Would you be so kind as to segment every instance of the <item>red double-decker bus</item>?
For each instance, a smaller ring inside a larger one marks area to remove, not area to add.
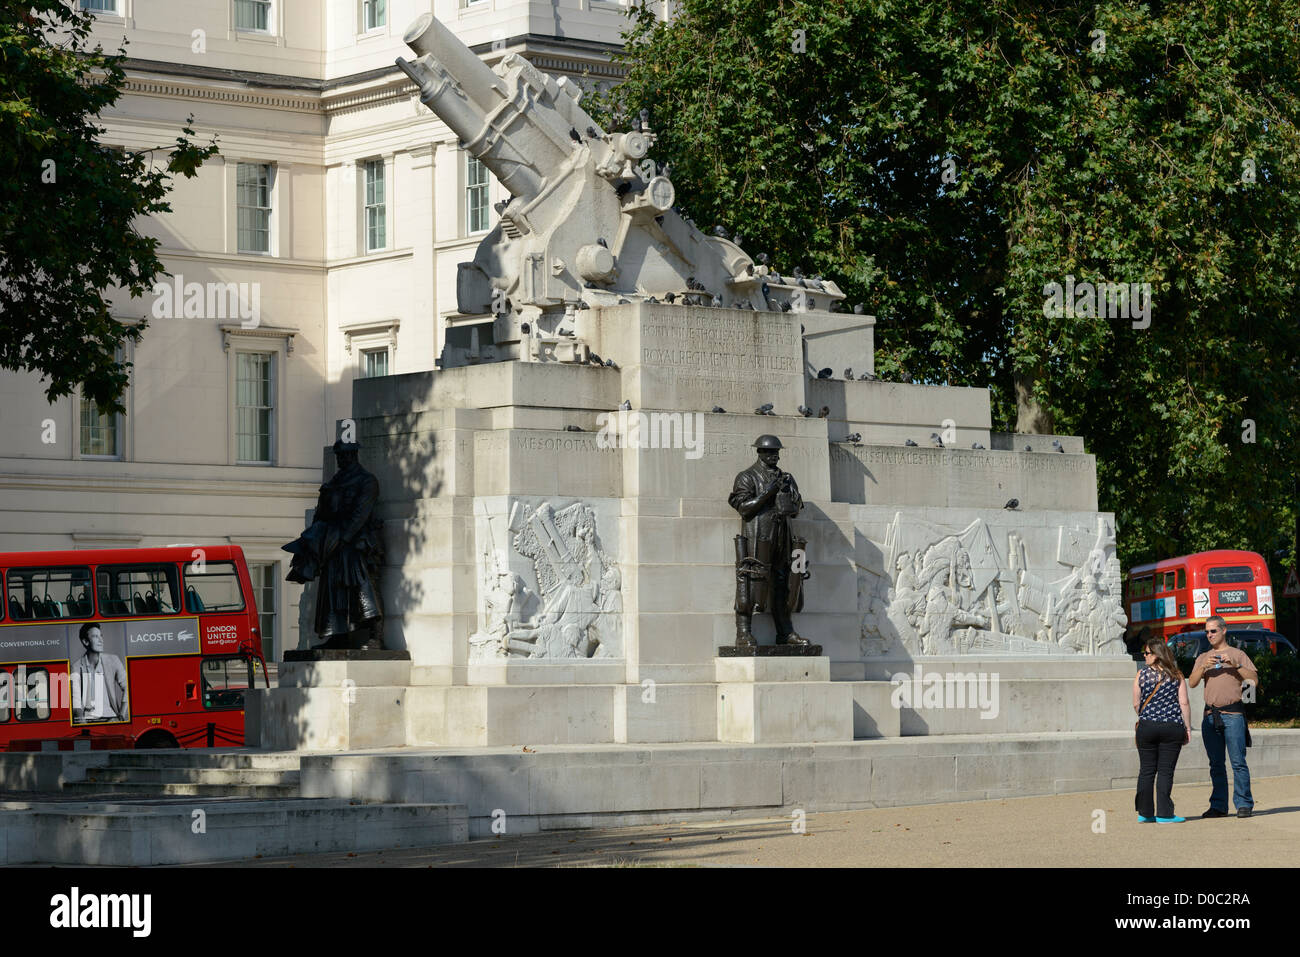
[[[235,546],[180,545],[149,548],[0,553],[3,600],[0,610],[0,750],[16,751],[129,748],[238,746],[244,743],[244,691],[266,676],[253,589],[242,549]]]
[[[1229,628],[1259,628],[1276,631],[1275,607],[1270,576],[1265,561],[1258,553],[1234,550],[1212,550],[1134,567],[1129,571],[1126,589],[1126,602],[1129,618],[1126,640],[1131,650],[1150,636],[1159,636],[1167,640],[1174,635],[1199,629],[1208,617],[1215,615],[1223,617]]]

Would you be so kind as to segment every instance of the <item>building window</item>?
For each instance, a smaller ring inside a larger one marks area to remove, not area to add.
[[[385,164],[382,159],[368,161],[364,163],[366,252],[386,248]]]
[[[278,567],[277,563],[256,564],[250,563],[248,567],[254,591],[254,596],[258,613],[263,656],[269,661],[275,661],[275,648],[277,628],[277,595]]]
[[[271,200],[271,166],[267,164],[238,163],[236,176],[237,198],[238,252],[270,252]]]
[[[237,356],[236,382],[236,458],[240,464],[271,464],[274,447],[273,423],[274,417],[274,364],[272,354],[240,352]]]
[[[94,401],[82,395],[79,404],[79,447],[81,455],[89,457],[118,458],[121,456],[121,440],[123,415],[101,411]],[[124,355],[123,350],[119,347],[115,354],[116,362],[122,363]]]
[[[270,20],[271,0],[235,0],[235,29],[262,32],[270,32]]]
[[[472,233],[488,230],[488,169],[481,161],[466,153],[467,160],[466,171],[466,192],[467,232]]]
[[[362,17],[363,31],[369,32],[386,26],[386,0],[362,0]]]
[[[113,14],[118,15],[118,4],[119,0],[81,0],[80,6],[83,11]]]
[[[364,350],[361,353],[361,378],[369,378],[388,375],[389,359],[388,348],[384,348]]]

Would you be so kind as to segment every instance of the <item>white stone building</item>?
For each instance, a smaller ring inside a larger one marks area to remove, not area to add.
[[[498,187],[441,122],[414,98],[414,88],[394,65],[407,24],[430,9],[489,63],[515,51],[550,72],[598,83],[616,76],[607,59],[627,25],[624,3],[607,0],[75,0],[98,15],[95,37],[110,51],[127,39],[127,92],[101,119],[105,142],[136,151],[171,144],[189,114],[201,143],[216,135],[220,152],[192,180],[178,179],[170,196],[173,212],[142,223],[184,300],[117,298],[114,313],[124,322],[149,316],[149,328],[127,358],[134,363],[124,416],[105,417],[78,395],[48,404],[37,376],[1,372],[0,551],[226,541],[243,547],[254,573],[270,658],[298,645],[298,586],[283,581],[288,556],[278,546],[296,536],[321,480],[322,454],[350,407],[352,381],[358,377],[432,369],[443,342],[443,317],[455,311],[455,271],[494,222]],[[230,288],[207,284],[244,284],[244,314],[215,294]]]

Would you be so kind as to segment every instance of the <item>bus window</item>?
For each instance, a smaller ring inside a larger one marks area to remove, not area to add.
[[[185,566],[186,602],[191,613],[221,613],[243,611],[245,605],[236,568],[232,562],[213,562],[201,565],[202,571],[197,571],[192,563]]]
[[[1212,585],[1238,583],[1249,583],[1253,581],[1254,577],[1251,570],[1248,566],[1229,566],[1225,567],[1211,568],[1208,573],[1208,583]]]
[[[1185,569],[1181,568],[1176,570],[1176,588],[1180,590],[1186,588],[1185,573]]]
[[[12,620],[46,620],[89,616],[93,609],[90,605],[90,573],[88,568],[11,568],[7,574],[6,605]]]
[[[19,721],[45,720],[50,717],[48,672],[44,669],[28,670],[26,677],[26,687],[20,690],[22,697],[15,704],[16,716]]]
[[[1164,584],[1163,591],[1168,592],[1175,590],[1175,572],[1171,570],[1164,573]]]
[[[201,671],[203,706],[208,709],[242,708],[244,704],[244,693],[250,686],[252,678],[250,659],[236,656],[204,658]]]
[[[97,575],[101,614],[106,617],[138,616],[143,617],[173,614],[179,609],[179,591],[177,570],[174,564],[153,565],[122,565],[100,566]]]

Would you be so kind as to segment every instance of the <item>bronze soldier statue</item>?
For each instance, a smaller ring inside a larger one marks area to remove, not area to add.
[[[382,524],[373,513],[379,494],[378,480],[358,463],[359,444],[339,440],[333,445],[338,469],[333,477],[321,487],[312,525],[297,539],[282,548],[294,555],[285,580],[302,583],[317,581],[314,629],[326,648],[347,648],[351,631],[366,631],[361,650],[383,650],[383,614],[377,578],[382,561]]]
[[[737,475],[728,502],[741,514],[744,533],[735,537],[737,573],[736,610],[736,644],[738,648],[752,648],[758,645],[751,632],[752,613],[771,610],[776,628],[776,643],[807,647],[810,643],[794,631],[790,614],[802,610],[802,582],[808,575],[803,569],[793,570],[796,551],[803,557],[806,541],[793,535],[789,521],[804,507],[794,477],[777,467],[782,444],[775,435],[761,435],[754,444],[758,458],[757,462]]]

